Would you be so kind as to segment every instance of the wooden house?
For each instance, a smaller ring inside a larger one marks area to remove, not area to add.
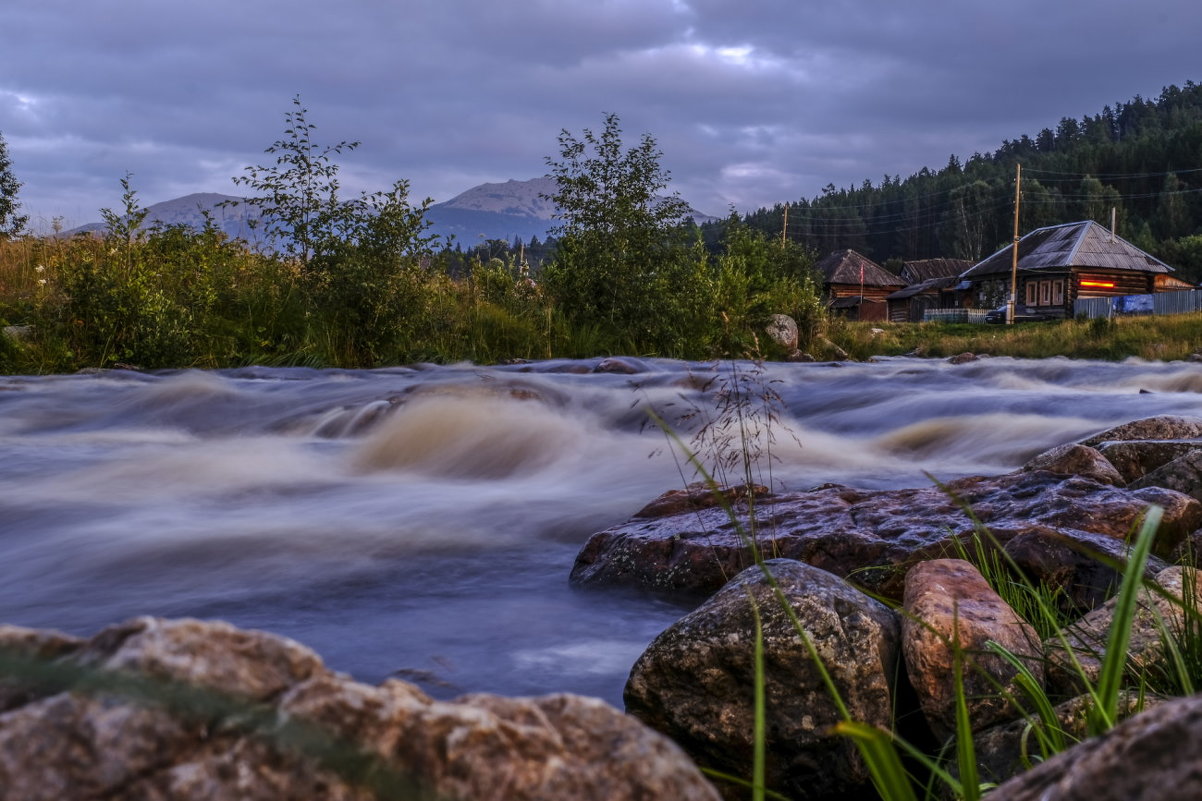
[[[814,268],[822,275],[824,296],[830,309],[853,320],[880,321],[887,319],[886,296],[906,285],[903,280],[856,251],[849,249],[832,253],[817,263]]]
[[[1179,281],[1171,276],[1173,269],[1096,222],[1082,221],[1037,229],[1022,237],[1018,244],[1017,302],[1026,306],[1029,312],[1040,316],[1058,318],[1071,317],[1076,298],[1146,294],[1177,289]],[[970,284],[966,304],[981,308],[997,308],[1008,301],[1011,281],[1012,246],[1006,246],[963,273],[960,278]]]
[[[888,309],[888,319],[892,322],[919,322],[923,320],[925,310],[929,308],[953,308],[957,306],[956,288],[960,274],[972,267],[972,262],[956,259],[937,258],[905,262],[900,276],[906,283],[905,287],[890,294],[886,298]]]

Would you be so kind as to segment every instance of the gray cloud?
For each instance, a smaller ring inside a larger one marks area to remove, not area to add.
[[[94,220],[100,207],[119,203],[118,179],[128,171],[147,204],[193,191],[237,191],[229,178],[266,159],[263,149],[280,136],[292,96],[300,94],[323,141],[362,140],[360,149],[342,159],[347,188],[375,190],[407,177],[416,196],[444,200],[477,183],[541,175],[561,128],[598,127],[603,112],[618,113],[631,139],[646,131],[657,137],[676,188],[697,207],[716,214],[815,195],[827,182],[843,186],[943,165],[949,155],[992,150],[1002,141],[1140,94],[1156,95],[1163,86],[1198,78],[1194,42],[1202,14],[1193,0],[986,3],[969,0],[833,0],[824,4],[774,0],[526,0],[504,3],[469,0],[348,0],[342,4],[273,0],[173,3],[160,0],[41,1],[0,7],[0,129],[8,143],[26,211],[43,219],[63,214],[70,224]]]

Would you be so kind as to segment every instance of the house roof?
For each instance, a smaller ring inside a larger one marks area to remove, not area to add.
[[[932,294],[953,287],[959,280],[957,275],[935,277],[903,288],[886,296],[886,300],[901,300],[924,294]]]
[[[859,285],[878,287],[901,287],[905,285],[905,281],[856,251],[848,249],[834,252],[821,260],[815,265],[815,269],[823,274],[825,284],[836,284]]]
[[[906,261],[901,272],[901,278],[911,284],[918,284],[932,279],[958,276],[974,265],[971,261],[959,259],[941,258],[929,259]]]
[[[1037,229],[1022,237],[1018,246],[1018,270],[1031,271],[1077,268],[1163,273],[1173,272],[1173,268],[1155,258],[1093,221],[1084,221]],[[1006,246],[964,272],[961,278],[975,278],[1011,272],[1012,246]]]

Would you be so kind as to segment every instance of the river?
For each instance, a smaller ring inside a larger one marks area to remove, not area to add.
[[[0,377],[0,621],[85,635],[137,614],[216,618],[289,636],[313,648],[333,667],[368,682],[405,676],[439,698],[473,690],[522,695],[571,690],[619,703],[628,668],[650,640],[688,608],[686,601],[614,591],[574,590],[566,579],[576,552],[591,532],[621,522],[658,494],[695,478],[674,443],[645,411],[650,408],[721,471],[739,475],[743,449],[759,455],[756,480],[792,490],[833,480],[863,487],[923,486],[925,470],[940,479],[1005,472],[1044,449],[1124,421],[1159,414],[1202,415],[1202,364],[989,359],[962,364],[893,357],[870,363],[765,365],[644,360],[639,373],[589,372],[600,360],[503,366],[423,366],[363,371],[282,368]]]

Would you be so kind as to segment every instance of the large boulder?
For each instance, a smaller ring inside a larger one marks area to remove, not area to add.
[[[473,694],[451,702],[436,702],[411,685],[397,680],[370,687],[328,670],[313,652],[285,638],[219,623],[141,618],[107,629],[88,641],[0,626],[0,651],[8,674],[0,723],[0,799],[6,801],[137,799],[276,801],[403,799],[649,799],[658,798],[717,799],[716,792],[675,744],[598,700],[565,695],[513,700]]]
[[[1160,704],[1120,724],[1105,735],[1087,740],[1004,783],[991,792],[989,796],[1008,801],[1195,801],[1202,796],[1202,775],[1198,761],[1198,744],[1202,739],[1202,696],[1194,695]]]
[[[857,584],[900,600],[906,568],[917,562],[956,554],[952,539],[972,540],[976,530],[965,504],[1001,543],[1033,530],[1054,531],[1071,541],[1078,531],[1124,541],[1151,503],[1166,508],[1157,544],[1157,554],[1166,555],[1202,522],[1202,502],[1171,490],[1149,487],[1132,492],[1078,476],[1063,477],[1046,471],[1022,471],[1005,476],[963,478],[941,487],[867,492],[837,485],[773,496],[756,503],[753,515],[745,504],[734,504],[733,516],[724,508],[699,509],[652,519],[637,518],[593,535],[578,554],[570,578],[582,585],[623,585],[709,595],[751,563],[748,541],[753,537],[764,554],[803,561],[843,577],[853,574]]]
[[[798,326],[794,319],[787,315],[781,314],[772,314],[765,329],[769,338],[787,352],[792,352],[798,350],[799,338],[799,331]]]
[[[1135,441],[1110,441],[1100,443],[1097,447],[1098,452],[1113,466],[1128,484],[1136,482],[1165,465],[1202,447],[1202,440],[1137,440]]]
[[[1196,447],[1150,472],[1130,485],[1135,488],[1153,486],[1171,489],[1202,500],[1202,441]]]
[[[700,764],[740,777],[752,777],[755,609],[762,620],[766,693],[767,784],[795,799],[853,798],[868,792],[869,777],[851,741],[830,730],[841,718],[816,665],[773,590],[757,566],[737,576],[706,603],[664,631],[634,665],[625,692],[627,710],[682,745]],[[773,559],[765,563],[819,654],[853,719],[889,728],[893,709],[893,682],[898,656],[899,626],[893,612],[827,572],[791,560]],[[743,797],[735,788],[727,788],[728,797]]]
[[[1007,660],[986,650],[987,643],[997,642],[1023,661],[1038,682],[1043,680],[1043,651],[1039,636],[991,587],[974,565],[956,558],[923,562],[910,570],[906,580],[902,629],[902,644],[907,672],[929,726],[935,735],[943,740],[956,733],[955,664],[959,660],[961,677],[960,687],[966,695],[971,728],[976,731],[1017,716],[1019,712],[1002,694],[1021,697],[1022,691],[1014,680],[1018,672]]]
[[[1038,455],[1027,462],[1021,469],[1025,471],[1044,470],[1063,475],[1080,475],[1100,482],[1117,486],[1122,486],[1127,482],[1112,463],[1097,449],[1074,443],[1068,443],[1051,449]]]
[[[1202,418],[1171,415],[1161,415],[1128,422],[1080,440],[1080,444],[1093,447],[1108,441],[1159,440],[1170,440],[1202,438]]]

